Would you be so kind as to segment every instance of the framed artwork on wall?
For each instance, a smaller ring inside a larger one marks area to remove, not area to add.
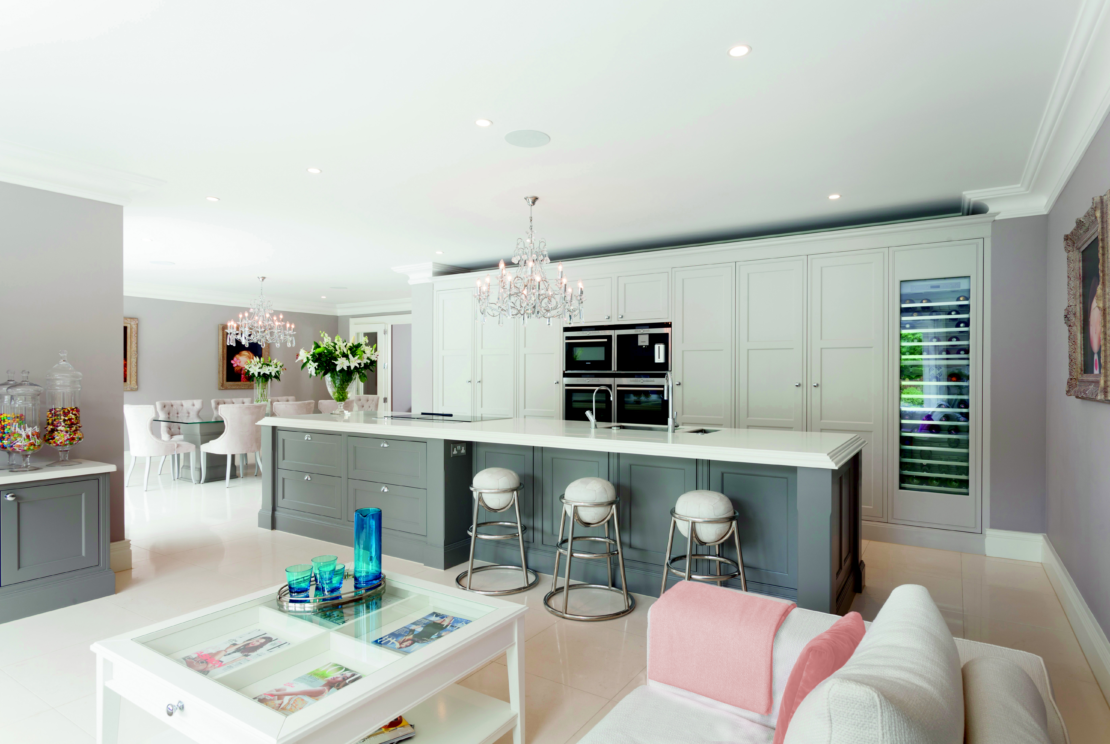
[[[1082,399],[1110,402],[1110,375],[1106,369],[1110,360],[1110,329],[1107,322],[1108,273],[1110,264],[1108,260],[1110,197],[1108,193],[1093,199],[1091,208],[1077,220],[1075,229],[1063,238],[1067,258],[1068,307],[1065,312],[1065,323],[1069,330],[1069,371],[1066,393]]]
[[[247,377],[244,366],[256,357],[265,357],[269,355],[268,345],[256,344],[244,345],[237,341],[234,345],[228,346],[227,341],[227,324],[219,324],[218,329],[218,349],[217,353],[218,365],[218,390],[253,389],[253,384]]]
[[[124,317],[123,322],[123,373],[124,391],[138,391],[138,372],[137,368],[138,350],[138,319]]]

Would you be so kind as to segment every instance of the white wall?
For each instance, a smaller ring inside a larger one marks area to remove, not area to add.
[[[435,301],[434,296],[435,285],[428,283],[412,285],[412,408],[413,412],[433,411],[433,362]]]
[[[391,392],[393,400],[391,410],[399,412],[407,412],[412,410],[412,324],[393,324],[392,347]]]

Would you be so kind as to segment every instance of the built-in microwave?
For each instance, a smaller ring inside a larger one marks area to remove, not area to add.
[[[662,373],[671,371],[671,323],[655,323],[620,327],[614,329],[615,347],[615,370],[622,373]]]
[[[587,373],[610,372],[614,371],[614,332],[609,329],[583,329],[564,332],[564,371],[572,373]]]
[[[668,422],[670,401],[665,398],[665,379],[658,377],[637,377],[635,378],[616,378],[614,387],[615,405],[615,421],[624,424],[641,424],[666,426]]]
[[[573,421],[587,421],[586,411],[594,410],[598,423],[613,423],[613,378],[572,377],[563,379],[564,399],[564,420]]]

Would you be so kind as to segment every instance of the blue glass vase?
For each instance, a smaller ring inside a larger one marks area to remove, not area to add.
[[[379,508],[365,508],[354,511],[354,548],[355,558],[354,571],[355,589],[361,589],[376,585],[382,580],[382,514]]]

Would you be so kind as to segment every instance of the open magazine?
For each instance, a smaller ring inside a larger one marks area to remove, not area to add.
[[[215,678],[225,674],[253,660],[267,656],[289,645],[289,642],[260,629],[254,629],[229,638],[225,641],[196,651],[181,658],[185,666],[207,676]]]
[[[472,621],[462,618],[434,612],[374,641],[374,643],[395,651],[408,654],[463,627]]]
[[[356,744],[397,744],[415,736],[415,727],[402,716],[391,721],[384,726],[359,740]]]
[[[334,662],[299,676],[295,679],[254,698],[258,702],[285,715],[294,713],[361,679],[361,674]]]

